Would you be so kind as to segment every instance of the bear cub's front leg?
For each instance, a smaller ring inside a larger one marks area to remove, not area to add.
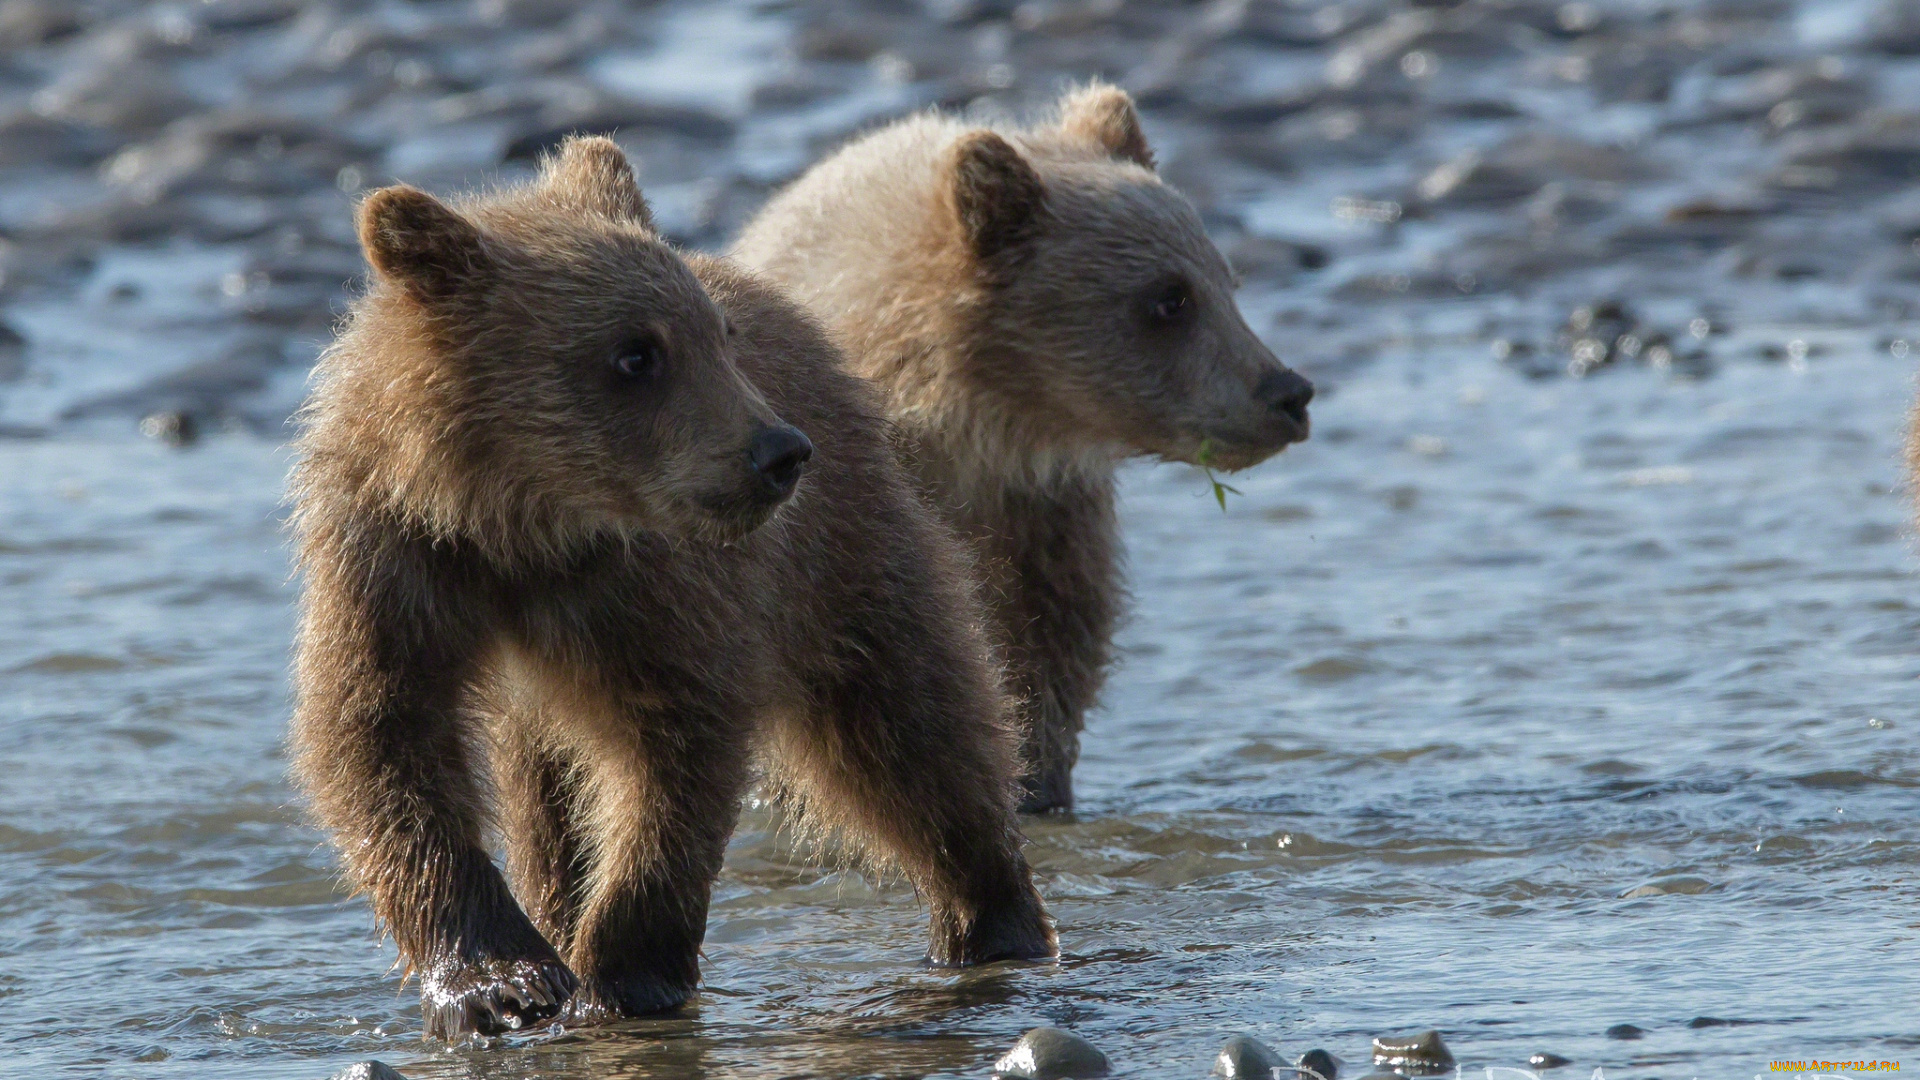
[[[626,714],[627,753],[605,753],[579,764],[587,779],[583,817],[592,822],[589,846],[595,854],[590,874],[574,887],[585,894],[570,938],[569,959],[581,982],[569,1018],[586,1021],[655,1013],[679,1007],[696,991],[709,903],[748,778],[748,716],[704,709],[702,703],[686,702],[682,708],[660,711],[638,710]]]
[[[490,1036],[527,1028],[558,1015],[577,980],[514,900],[483,845],[483,790],[468,752],[471,739],[459,706],[472,664],[475,624],[449,616],[421,630],[395,614],[427,609],[458,613],[445,573],[435,573],[430,551],[396,542],[377,552],[382,561],[412,571],[383,579],[354,571],[354,561],[323,547],[334,539],[322,534],[307,547],[310,571],[299,651],[300,703],[292,730],[296,768],[320,821],[335,836],[350,878],[369,897],[378,921],[392,933],[404,961],[421,979],[423,1019],[428,1035],[453,1040],[472,1033]]]

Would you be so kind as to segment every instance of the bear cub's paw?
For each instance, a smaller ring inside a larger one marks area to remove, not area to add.
[[[1022,780],[1017,809],[1021,814],[1034,814],[1070,811],[1073,807],[1071,765],[1063,762],[1054,762],[1036,768]]]
[[[474,1034],[491,1037],[530,1028],[559,1015],[576,988],[576,977],[558,959],[534,960],[490,960],[467,964],[448,963],[422,976],[422,1013],[427,1036],[452,1041]]]
[[[962,929],[956,919],[935,917],[928,962],[937,967],[961,967],[1010,960],[1043,960],[1058,957],[1058,943],[1054,928],[1036,891],[1029,888],[1019,900],[985,909]]]
[[[674,1010],[685,1004],[693,994],[693,986],[684,981],[646,972],[635,972],[618,976],[586,979],[569,1005],[565,1019],[569,1025],[602,1023],[625,1017],[645,1016]]]

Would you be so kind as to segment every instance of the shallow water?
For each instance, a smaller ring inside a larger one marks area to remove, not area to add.
[[[0,317],[22,340],[0,337],[0,763],[0,1075],[314,1078],[375,1056],[415,1077],[980,1076],[1023,1029],[1046,1022],[1090,1037],[1127,1077],[1200,1076],[1227,1035],[1250,1031],[1292,1056],[1324,1046],[1359,1076],[1373,1034],[1438,1026],[1465,1066],[1518,1066],[1539,1049],[1575,1059],[1560,1075],[1752,1077],[1776,1059],[1899,1059],[1920,1054],[1920,976],[1914,968],[1919,629],[1898,453],[1920,320],[1919,226],[1920,22],[1898,3],[1217,3],[1200,9],[1119,3],[595,7],[521,0],[411,5],[221,0],[213,4],[93,5],[63,28],[61,3],[0,8]],[[348,193],[396,176],[445,188],[510,174],[567,126],[619,126],[664,221],[686,243],[717,248],[770,187],[854,128],[926,102],[1016,109],[1096,71],[1136,90],[1168,174],[1192,193],[1249,280],[1242,301],[1258,330],[1322,385],[1313,440],[1238,478],[1224,516],[1192,469],[1141,464],[1126,475],[1125,521],[1136,601],[1109,693],[1086,738],[1076,815],[1029,820],[1030,852],[1062,931],[1063,961],[952,974],[919,968],[925,920],[909,892],[815,865],[749,809],[716,894],[701,998],[676,1018],[450,1051],[420,1043],[417,1004],[283,779],[293,589],[279,522],[285,415],[353,273]],[[184,416],[204,435],[182,449],[136,432],[150,414]]]

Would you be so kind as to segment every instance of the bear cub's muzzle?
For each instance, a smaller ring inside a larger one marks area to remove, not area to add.
[[[1310,432],[1308,406],[1316,393],[1311,382],[1291,369],[1280,368],[1263,375],[1254,388],[1253,396],[1288,421],[1297,431],[1288,441],[1304,441]]]
[[[805,434],[790,425],[781,424],[777,426],[762,426],[752,435],[748,455],[752,466],[769,496],[776,500],[784,500],[794,491],[813,452],[812,444]]]

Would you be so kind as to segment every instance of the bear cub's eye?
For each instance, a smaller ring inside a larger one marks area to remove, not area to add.
[[[613,361],[614,368],[623,378],[634,380],[644,379],[654,373],[660,365],[662,350],[658,341],[650,336],[642,336],[628,340],[615,350]]]
[[[1191,310],[1193,303],[1192,294],[1184,283],[1176,283],[1163,288],[1150,304],[1150,313],[1155,320],[1165,323],[1175,323],[1183,320]]]

